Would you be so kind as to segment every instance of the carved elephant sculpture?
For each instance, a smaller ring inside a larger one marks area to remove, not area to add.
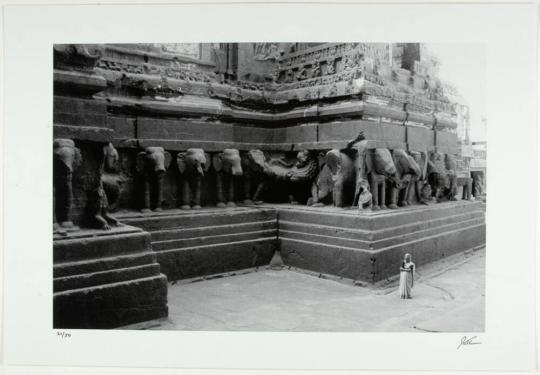
[[[182,178],[182,186],[181,209],[188,210],[191,208],[196,209],[201,209],[201,182],[204,175],[210,167],[211,161],[209,155],[205,153],[203,149],[197,148],[191,148],[184,152],[177,153],[177,165]]]
[[[366,189],[366,181],[368,181],[371,193],[372,201],[372,210],[386,209],[386,200],[387,179],[392,187],[401,188],[401,183],[397,175],[397,170],[392,155],[388,149],[382,148],[367,148],[363,141],[353,147],[358,150],[355,163],[357,176],[356,183],[355,196]]]
[[[257,149],[246,151],[242,156],[242,165],[244,172],[244,204],[263,204],[262,195],[276,181],[287,181],[287,175],[291,167],[281,160],[272,160],[269,154]],[[257,186],[253,195],[251,195],[253,182],[258,179]]]
[[[427,171],[428,159],[427,152],[420,152],[414,151],[410,153],[412,157],[420,168],[420,174],[417,176],[412,176],[410,183],[408,202],[409,204],[415,200],[422,204],[427,204],[427,203],[431,196],[431,189],[430,185],[426,182],[427,176]]]
[[[73,173],[81,164],[82,160],[80,150],[75,145],[74,141],[70,139],[55,139],[53,142],[53,177],[54,199],[54,214],[55,218],[54,231],[63,234],[69,231],[75,231],[80,228],[75,226],[71,220],[71,213],[73,197],[73,186],[72,188]]]
[[[165,151],[163,147],[147,147],[144,151],[137,154],[136,161],[136,169],[142,178],[143,179],[142,194],[143,194],[142,207],[142,212],[149,212],[152,206],[155,211],[162,211],[161,205],[163,200],[163,180],[166,170],[170,164],[171,160],[171,156],[169,152]]]
[[[416,179],[421,175],[421,171],[420,167],[412,156],[402,149],[394,149],[392,152],[393,161],[396,168],[396,176],[400,183],[401,184],[394,184],[391,188],[391,194],[389,208],[394,209],[400,206],[407,206],[411,204],[409,200],[410,196],[410,189],[414,179]]]
[[[427,174],[429,185],[431,186],[431,190],[432,198],[434,198],[439,202],[443,199],[444,195],[444,189],[447,183],[446,178],[446,169],[444,157],[442,153],[435,151],[430,154],[427,169]]]
[[[326,198],[331,194],[333,204],[338,207],[343,207],[352,200],[352,190],[355,180],[355,167],[353,162],[349,156],[337,149],[332,149],[326,153],[325,162],[317,178],[312,187],[312,195],[307,205],[319,206],[323,205],[322,200]]]
[[[436,151],[431,154],[428,164],[428,175],[433,197],[439,202],[443,200],[456,200],[457,186],[457,177],[456,164],[454,156],[450,154],[443,154]]]
[[[235,193],[234,189],[235,181],[235,177],[243,175],[242,165],[240,154],[237,149],[226,149],[221,153],[215,154],[212,160],[212,164],[217,173],[217,178],[216,182],[217,188],[218,207],[235,207]],[[227,188],[224,190],[224,183],[227,182]]]

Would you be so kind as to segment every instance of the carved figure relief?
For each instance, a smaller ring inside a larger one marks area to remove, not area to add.
[[[136,160],[136,169],[142,179],[142,212],[149,212],[152,208],[156,211],[162,211],[161,207],[163,199],[163,177],[171,161],[171,156],[169,152],[165,151],[163,147],[148,147],[142,152],[138,153]]]
[[[103,147],[104,157],[104,162],[102,178],[103,185],[110,211],[114,211],[117,207],[120,199],[121,187],[125,180],[120,174],[118,166],[119,158],[118,152],[111,143],[110,143]]]
[[[191,208],[196,209],[201,209],[201,180],[210,167],[210,157],[205,153],[203,149],[197,148],[191,148],[184,152],[177,153],[177,165],[182,178],[182,186],[181,209],[188,210]]]
[[[103,186],[103,180],[101,180],[99,184],[95,190],[91,192],[91,195],[89,196],[90,208],[90,212],[91,218],[94,224],[100,229],[106,230],[110,230],[112,226],[118,226],[118,220],[109,214],[109,205],[106,193]]]

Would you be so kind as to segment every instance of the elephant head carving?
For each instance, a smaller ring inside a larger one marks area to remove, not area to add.
[[[243,159],[242,158],[243,164],[245,169],[249,169],[251,171],[255,173],[263,173],[269,175],[273,174],[271,170],[268,166],[268,162],[269,158],[268,154],[258,149],[254,149],[246,152]]]
[[[189,148],[186,152],[182,152],[178,153],[177,158],[177,165],[180,173],[184,174],[204,176],[205,172],[207,172],[210,167],[210,159],[209,154],[205,153],[203,149],[195,148]]]
[[[393,149],[392,154],[397,173],[398,176],[400,177],[404,175],[410,175],[419,176],[421,172],[420,167],[413,157],[406,152],[405,150],[401,149]]]
[[[324,165],[312,187],[312,196],[307,204],[312,204],[316,206],[322,205],[321,200],[325,198],[328,194],[332,193],[332,200],[334,205],[341,208],[352,200],[352,187],[354,183],[355,175],[355,169],[354,164],[349,156],[337,149],[332,149],[326,153]]]
[[[218,207],[235,207],[234,181],[234,177],[243,175],[242,162],[239,151],[236,149],[226,149],[221,153],[215,154],[212,159],[212,163],[217,173],[217,189]],[[223,185],[225,181],[224,180],[228,181],[226,190]],[[224,191],[225,189],[227,194],[227,199]]]
[[[139,173],[150,174],[160,174],[164,173],[169,166],[171,161],[171,156],[169,152],[165,151],[163,147],[147,147],[144,151],[139,153],[137,156],[136,168]]]
[[[81,164],[82,160],[80,150],[75,145],[74,141],[70,139],[55,139],[53,142],[53,176],[54,198],[54,212],[56,221],[54,230],[62,234],[68,231],[74,231],[80,229],[71,222],[71,210],[73,198],[73,186],[72,188],[73,173]]]
[[[216,171],[235,176],[241,176],[243,173],[241,160],[239,151],[236,149],[226,149],[221,153],[215,154],[212,159],[212,165]]]
[[[138,153],[136,160],[136,170],[143,178],[143,187],[142,192],[144,197],[142,207],[143,212],[148,212],[153,205],[155,211],[161,211],[161,206],[163,198],[163,177],[171,161],[171,156],[169,152],[165,151],[163,147],[148,147],[142,152]]]
[[[187,210],[191,208],[200,209],[201,205],[200,199],[201,195],[201,180],[205,173],[209,170],[211,163],[210,157],[203,149],[197,148],[191,148],[183,152],[178,153],[177,158],[177,163],[178,169],[182,177],[182,187],[181,208]]]

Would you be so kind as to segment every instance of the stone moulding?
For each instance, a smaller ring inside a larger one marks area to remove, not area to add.
[[[167,316],[167,278],[161,271],[151,247],[150,235],[140,229],[124,225],[107,232],[99,230],[86,230],[74,233],[67,237],[55,236],[53,244],[53,327],[57,329],[64,328],[79,328],[106,329]]]
[[[202,277],[249,268],[268,265],[274,252],[279,249],[285,265],[361,282],[374,283],[391,277],[399,272],[399,263],[405,252],[412,253],[418,266],[459,252],[485,245],[485,221],[483,204],[478,202],[450,202],[427,206],[416,206],[396,211],[383,211],[360,214],[355,210],[340,210],[328,207],[320,208],[304,207],[282,204],[267,204],[259,208],[241,207],[225,212],[213,209],[205,209],[197,213],[182,213],[177,211],[146,216],[127,213],[120,217],[122,221],[149,231],[152,237],[152,245],[164,273],[172,280]]]

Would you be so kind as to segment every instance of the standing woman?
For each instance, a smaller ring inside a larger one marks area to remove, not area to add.
[[[401,299],[408,299],[412,298],[411,291],[414,283],[415,267],[414,263],[411,260],[411,255],[407,253],[405,256],[400,268],[400,274],[399,291]]]

